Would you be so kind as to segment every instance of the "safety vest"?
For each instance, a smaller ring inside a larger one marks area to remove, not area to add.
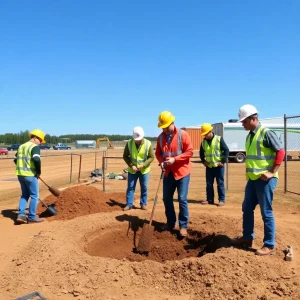
[[[37,146],[37,145],[29,141],[20,146],[18,149],[17,156],[16,171],[16,175],[25,176],[34,176],[36,175],[36,171],[34,163],[32,159],[32,154],[31,154],[33,147]]]
[[[140,150],[137,149],[135,141],[131,138],[128,142],[128,146],[130,155],[130,157],[132,164],[138,167],[138,166],[143,164],[147,159],[149,150],[151,143],[149,140],[145,139],[141,145]],[[150,170],[150,165],[140,171],[142,172],[140,173],[144,174],[148,173]],[[128,167],[128,172],[132,174],[136,173],[137,172],[133,171],[131,167]]]
[[[177,151],[175,152],[169,152],[171,151],[165,152],[163,151],[164,147],[163,146],[163,136],[161,133],[160,138],[160,148],[162,152],[162,156],[165,158],[166,157],[172,157],[177,156],[181,154],[182,154],[182,130],[180,129],[178,130],[177,141]]]
[[[266,132],[270,130],[262,126],[257,130],[254,136],[252,141],[250,145],[250,135],[247,136],[246,143],[246,174],[247,180],[256,180],[263,174],[272,169],[275,160],[276,152],[269,148],[264,147],[263,143]],[[278,172],[276,172],[274,177],[278,178]]]
[[[213,140],[212,138],[210,146],[206,139],[205,138],[202,142],[202,146],[204,150],[205,154],[205,159],[208,163],[208,167],[210,168],[217,167],[219,162],[221,162],[223,158],[223,154],[221,152],[221,148],[220,144],[221,138],[220,136],[214,135]]]

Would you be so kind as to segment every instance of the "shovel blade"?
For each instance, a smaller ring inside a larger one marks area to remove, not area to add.
[[[51,205],[50,204],[47,208],[48,213],[53,216],[57,215],[57,210]]]
[[[152,238],[154,230],[154,227],[149,224],[144,224],[142,230],[137,248],[137,252],[142,253],[149,252],[151,247]]]

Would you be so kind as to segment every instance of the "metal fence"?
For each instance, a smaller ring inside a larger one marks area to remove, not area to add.
[[[97,168],[102,169],[102,156],[106,155],[106,151],[87,151],[79,152],[75,151],[70,153],[62,154],[61,153],[53,154],[44,150],[41,154],[42,160],[42,172],[41,176],[48,184],[57,186],[58,187],[64,187],[75,183],[79,183],[81,179],[87,179],[93,170]],[[14,153],[9,153],[8,157],[1,157],[0,162],[0,200],[8,199],[19,196],[20,192],[20,186],[15,173],[15,166],[13,161]],[[48,188],[44,185],[40,183],[40,191],[45,190]]]
[[[296,194],[300,195],[300,178],[299,174],[300,164],[300,115],[294,116],[288,116],[284,115],[284,141],[286,156],[285,155],[284,178],[284,191],[287,192]]]
[[[111,150],[105,148],[104,150],[90,151],[91,150],[82,151],[71,150],[71,153],[59,152],[43,150],[41,154],[42,158],[42,178],[51,185],[59,187],[64,187],[81,182],[89,177],[94,169],[100,169],[103,175],[102,190],[110,192],[125,192],[127,184],[125,180],[110,180],[107,175],[111,172],[117,174],[123,172],[123,169],[127,167],[123,159],[123,148]],[[299,177],[300,161],[300,116],[284,116],[284,121],[285,127],[284,131],[285,147],[287,153],[284,167],[280,169],[280,181],[277,190],[283,192],[287,192],[300,195],[300,181]],[[20,191],[20,187],[15,174],[15,167],[13,161],[15,151],[8,154],[10,155],[0,157],[0,200],[19,197]],[[245,183],[245,178],[241,174],[241,164],[231,163],[233,164],[226,164],[226,189],[232,192],[240,192],[244,190]],[[191,179],[190,190],[195,192],[204,198],[205,190],[204,169],[199,162],[198,152],[196,150],[192,159],[194,174]],[[158,167],[156,168],[154,163],[151,174],[151,180],[159,180],[160,172]],[[40,191],[46,191],[47,187],[40,183]],[[202,176],[201,181],[198,176]]]

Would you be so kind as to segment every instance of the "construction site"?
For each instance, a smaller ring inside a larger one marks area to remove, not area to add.
[[[242,235],[242,214],[241,207],[246,182],[244,164],[231,162],[227,166],[227,198],[225,207],[203,206],[200,201],[205,200],[205,170],[199,159],[197,150],[191,160],[192,170],[188,198],[190,217],[187,238],[179,238],[177,226],[173,232],[159,230],[166,221],[161,188],[158,193],[157,205],[152,225],[154,229],[150,252],[140,253],[136,251],[144,224],[148,223],[161,172],[156,162],[152,163],[149,187],[148,210],[141,210],[139,206],[139,186],[135,194],[135,209],[123,212],[126,201],[127,180],[117,180],[108,174],[122,174],[126,166],[122,158],[123,150],[114,148],[89,152],[85,150],[66,150],[63,154],[51,149],[42,155],[42,179],[60,191],[59,197],[52,195],[45,184],[40,183],[40,198],[49,207],[54,207],[58,214],[52,215],[40,202],[37,214],[46,218],[45,222],[38,224],[13,225],[18,213],[19,185],[14,174],[13,153],[0,161],[1,215],[0,219],[1,235],[0,260],[0,299],[46,299],[50,300],[65,299],[173,299],[177,300],[216,299],[300,299],[299,251],[300,247],[300,214],[299,195],[291,193],[284,193],[284,166],[280,170],[280,180],[275,194],[274,207],[277,228],[276,243],[276,255],[261,257],[254,255],[255,250],[261,247],[264,231],[259,209],[255,211],[255,237],[253,249],[249,251],[232,246],[229,239]],[[289,174],[298,175],[299,161],[288,161]],[[91,171],[97,168],[104,171],[100,177],[91,177]],[[286,261],[286,250],[288,246],[293,248],[293,258]],[[175,194],[175,208],[178,213],[178,202]],[[30,294],[32,298],[23,298]]]
[[[96,0],[24,1],[8,1],[0,4],[0,261],[0,300],[300,300],[300,37],[300,1],[102,1]]]

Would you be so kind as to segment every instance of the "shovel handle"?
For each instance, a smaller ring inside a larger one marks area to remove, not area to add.
[[[151,225],[152,223],[153,218],[155,209],[157,203],[158,197],[158,193],[160,186],[162,180],[164,176],[164,171],[162,170],[158,186],[154,200],[154,202],[150,218],[149,224]]]
[[[49,189],[50,187],[40,176],[39,178]]]
[[[47,210],[48,208],[48,207],[39,197],[38,199],[46,208]]]

